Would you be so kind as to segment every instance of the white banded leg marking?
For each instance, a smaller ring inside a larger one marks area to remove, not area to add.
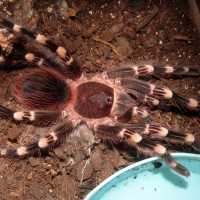
[[[19,156],[23,156],[27,154],[27,147],[23,146],[21,147],[20,147],[17,149],[17,153]]]
[[[200,75],[200,71],[198,67],[192,67],[180,66],[174,67],[166,65],[167,66],[158,66],[158,68],[155,68],[155,74],[159,75],[157,76],[162,76],[163,78],[167,77],[164,75],[185,75],[194,76],[198,76]]]
[[[141,142],[142,138],[143,137],[139,134],[137,133],[133,133],[129,136],[131,137],[127,140],[130,142],[136,143],[136,144],[140,142]]]
[[[14,24],[13,29],[13,31],[18,32],[18,33],[21,32],[21,28],[22,28],[20,25]]]
[[[6,61],[4,56],[0,56],[0,64],[2,63],[6,63],[4,62]]]
[[[45,36],[41,34],[37,34],[36,36],[36,40],[39,44],[46,45],[47,40],[48,40]]]
[[[58,139],[57,133],[58,135],[59,133],[60,132],[56,133],[55,131],[53,131],[51,132],[45,136],[45,137],[40,139],[38,142],[38,146],[41,148],[47,148],[51,143],[55,143]]]
[[[171,66],[164,66],[165,72],[165,73],[170,74],[174,72],[174,68]]]
[[[184,71],[184,73],[185,73],[189,72],[189,68],[187,67],[183,67]]]
[[[39,148],[43,149],[44,148],[48,147],[49,143],[48,142],[48,138],[44,137],[44,138],[39,139],[38,144]]]
[[[45,60],[41,58],[37,63],[37,64],[40,68],[44,63]]]
[[[35,119],[35,111],[30,111],[28,112],[14,112],[13,117],[16,121],[21,121],[25,119],[29,119],[30,121],[34,121]]]
[[[194,135],[190,134],[186,134],[185,141],[187,144],[191,144],[195,142],[195,138]]]
[[[5,156],[7,155],[7,150],[5,149],[0,149],[0,155]]]
[[[124,128],[125,129],[123,129],[117,134],[117,138],[118,137],[121,139],[127,139],[128,142],[133,143],[138,143],[142,140],[142,136],[140,134],[132,132]]]
[[[25,53],[25,58],[27,62],[31,62],[35,64],[40,67],[44,65],[45,61],[43,58],[40,58],[36,56],[32,53],[27,53],[26,55]]]
[[[154,71],[154,67],[151,65],[146,65],[144,66],[139,66],[138,69],[138,75],[145,75],[152,74]]]
[[[131,68],[133,69],[136,76],[138,76],[138,68],[139,67],[135,66]]]
[[[73,57],[70,57],[69,61],[66,62],[67,65],[72,65],[70,64],[74,61]]]
[[[198,101],[194,99],[190,98],[188,100],[188,104],[187,105],[191,108],[196,108],[198,105]]]
[[[159,105],[159,100],[155,98],[151,97],[147,95],[144,95],[144,101],[151,104],[155,106]]]
[[[28,53],[26,54],[25,55],[25,59],[29,62],[30,62],[34,61],[35,57],[36,56],[32,53]]]
[[[29,111],[30,116],[27,116],[27,117],[30,121],[34,121],[35,119],[35,111]],[[26,116],[25,115],[25,117],[26,117]]]
[[[158,144],[154,147],[154,151],[160,156],[164,155],[166,152],[166,148],[163,146],[159,144]]]
[[[165,99],[171,99],[173,97],[173,93],[170,89],[163,87],[158,87],[154,84],[151,84],[138,79],[132,78],[133,79],[127,78],[123,78],[119,79],[120,83],[119,81],[120,84],[117,84],[118,79],[115,79],[116,85],[120,85],[131,92],[132,89],[133,96],[135,91],[144,95],[152,95],[156,98]]]
[[[152,84],[150,84],[151,91],[150,94],[156,96],[167,99],[171,99],[173,97],[173,93],[170,89],[166,88],[159,88]]]
[[[14,112],[13,117],[16,121],[20,121],[23,120],[25,114],[23,113],[25,112]]]
[[[120,131],[119,132],[117,135],[117,137],[120,137],[118,138],[123,139],[124,135],[126,129],[123,129]]]
[[[53,138],[54,142],[58,140],[58,138],[55,132],[51,132],[50,134]]]
[[[17,122],[28,123],[30,123],[34,125],[35,126],[48,126],[54,124],[57,120],[62,118],[62,112],[59,110],[43,110],[31,111],[19,112],[21,111],[15,112],[13,111],[4,107],[0,107],[0,118],[3,118],[9,120],[13,120]]]
[[[148,125],[148,132],[153,133],[160,137],[166,137],[169,131],[168,132],[168,128],[167,130],[166,128],[153,125]]]
[[[56,51],[56,52],[61,58],[65,59],[67,54],[67,50],[63,47],[59,46]]]
[[[138,66],[133,64],[126,64],[122,67],[118,68],[107,71],[106,70],[107,76],[107,77],[112,78],[124,77],[127,78],[139,76],[145,76],[153,73],[154,71],[154,67],[151,65]]]
[[[146,134],[154,134],[160,138],[169,139],[170,139],[171,143],[173,140],[177,143],[182,143],[186,144],[191,145],[196,141],[194,135],[190,134],[180,133],[182,132],[177,132],[166,129],[166,128],[153,125],[146,124],[146,128],[144,132]]]

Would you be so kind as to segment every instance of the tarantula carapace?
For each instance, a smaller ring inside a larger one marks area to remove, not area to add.
[[[51,148],[57,145],[79,127],[80,123],[85,123],[101,139],[113,142],[123,142],[134,147],[140,152],[146,155],[154,155],[162,157],[169,167],[179,173],[185,176],[189,176],[189,171],[183,166],[175,161],[168,151],[159,141],[166,141],[171,143],[191,145],[195,150],[200,151],[200,141],[196,140],[193,134],[173,131],[163,127],[151,124],[148,119],[149,115],[145,109],[135,104],[135,100],[151,107],[164,108],[177,108],[184,112],[189,112],[198,116],[200,111],[200,102],[193,98],[187,98],[167,88],[145,81],[144,78],[152,75],[165,77],[175,75],[179,76],[183,75],[196,76],[200,76],[200,69],[180,66],[174,67],[167,65],[158,66],[146,65],[139,66],[131,64],[118,68],[111,69],[95,76],[93,78],[89,78],[82,74],[79,65],[65,48],[57,45],[46,37],[28,30],[1,17],[0,24],[13,32],[26,36],[40,46],[43,46],[62,60],[62,65],[55,62],[55,60],[50,58],[41,58],[32,53],[22,53],[12,57],[12,53],[7,56],[1,55],[0,61],[3,65],[16,59],[23,61],[28,66],[35,66],[35,68],[30,68],[16,79],[13,88],[13,92],[16,98],[26,109],[30,109],[30,111],[14,111],[1,105],[0,108],[0,118],[10,120],[15,123],[21,122],[38,126],[48,126],[59,121],[60,123],[36,142],[30,143],[15,149],[0,149],[1,156],[22,157],[34,153],[36,150],[41,151]],[[136,117],[142,118],[143,123],[139,120],[137,123],[133,122]]]

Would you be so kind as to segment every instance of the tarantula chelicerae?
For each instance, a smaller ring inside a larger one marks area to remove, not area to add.
[[[150,116],[146,110],[133,104],[135,99],[151,107],[164,108],[169,108],[174,107],[184,112],[190,112],[199,115],[200,109],[200,101],[180,95],[166,87],[159,86],[139,79],[141,77],[146,77],[150,75],[157,75],[165,77],[171,75],[183,75],[200,76],[200,69],[180,66],[176,68],[168,65],[160,66],[145,65],[139,66],[129,64],[124,67],[112,69],[104,72],[100,75],[95,75],[92,79],[82,75],[79,65],[65,48],[56,44],[42,35],[28,30],[1,17],[0,23],[11,31],[25,35],[40,45],[44,46],[61,58],[64,64],[60,65],[53,60],[38,57],[32,53],[20,53],[12,59],[21,59],[28,66],[35,66],[17,78],[13,87],[16,98],[25,108],[30,109],[30,111],[15,111],[0,105],[0,118],[10,120],[15,123],[23,122],[37,126],[48,126],[57,121],[62,121],[45,136],[39,139],[39,141],[24,145],[16,149],[0,149],[0,156],[21,157],[34,153],[37,150],[45,150],[53,147],[57,145],[73,132],[78,127],[80,123],[86,123],[91,130],[101,139],[113,142],[123,142],[134,147],[140,152],[146,155],[154,155],[162,157],[169,167],[179,173],[185,176],[189,176],[189,171],[183,166],[175,161],[168,151],[159,141],[166,141],[172,143],[178,143],[190,145],[196,150],[200,152],[200,142],[195,139],[194,135],[188,133],[176,132],[160,126],[154,125],[144,120]],[[7,56],[0,56],[0,63],[10,62],[12,54]],[[144,122],[133,123],[133,119],[137,117],[143,118]]]

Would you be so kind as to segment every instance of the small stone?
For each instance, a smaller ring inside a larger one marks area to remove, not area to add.
[[[47,10],[48,13],[50,13],[54,10],[53,9],[52,7],[48,7]]]
[[[101,60],[99,59],[97,59],[96,62],[96,64],[101,64]]]
[[[5,163],[1,165],[0,166],[0,174],[2,174],[7,171],[7,170],[9,166],[9,165]],[[1,159],[0,157],[0,163],[3,163],[4,162],[2,157]]]
[[[124,159],[123,156],[120,156],[118,164],[118,168],[127,166],[131,164],[131,163]]]
[[[122,37],[117,37],[115,38],[117,43],[117,49],[120,51],[118,51],[120,55],[119,58],[119,60],[123,60],[125,58],[130,56],[133,52],[133,50],[128,40],[126,39],[128,38]]]
[[[101,49],[102,55],[104,58],[105,59],[106,58],[110,58],[112,54],[110,53],[112,52],[110,47],[106,45],[101,45]]]
[[[76,172],[77,179],[80,181],[83,181],[92,177],[93,173],[93,167],[90,161],[89,160],[87,164],[86,163],[87,161],[84,160],[82,161],[77,165]]]
[[[113,40],[114,36],[114,35],[111,31],[107,31],[103,33],[101,37],[102,39],[108,42],[111,42]]]
[[[12,101],[14,98],[12,94],[11,89],[10,88],[6,90],[4,98],[6,101]]]
[[[111,19],[115,19],[117,17],[111,13],[110,12]]]
[[[100,150],[96,148],[97,149],[93,152],[92,153],[90,156],[90,160],[92,164],[93,168],[95,172],[101,170],[102,164],[102,160],[101,151]]]
[[[72,42],[68,45],[70,50],[70,52],[74,52],[78,50],[79,48],[83,43],[83,41],[81,37],[76,38],[73,42]]]
[[[118,23],[120,24],[115,24],[115,25],[111,27],[111,32],[114,34],[118,33],[124,26],[124,24],[122,23]]]
[[[93,138],[94,137],[93,133],[90,129],[89,130],[87,126],[83,125],[82,124],[79,128],[79,131],[81,139],[83,142],[90,142]]]
[[[29,160],[30,165],[33,167],[35,167],[39,165],[40,163],[40,162],[39,158],[30,157]]]
[[[16,140],[21,134],[22,131],[21,128],[17,127],[15,124],[9,129],[8,130],[8,134],[7,135],[8,139],[12,140]]]
[[[31,171],[27,176],[27,180],[31,180],[33,176],[33,172]]]
[[[58,172],[56,169],[52,169],[51,167],[50,172],[50,173],[53,177],[57,176]]]
[[[118,168],[119,164],[119,160],[120,156],[119,152],[115,147],[113,153],[114,151],[114,155],[113,160],[114,160],[113,164],[115,168]]]
[[[50,195],[50,194],[47,194],[46,198],[45,199],[51,200],[55,200],[55,197]],[[49,190],[49,191],[51,194],[52,190]]]
[[[68,16],[71,17],[75,17],[77,15],[78,9],[72,8],[68,8]]]
[[[65,160],[67,156],[66,155],[63,149],[64,148],[59,147],[61,148],[57,147],[59,148],[54,149],[54,152],[56,156],[60,159]]]
[[[21,196],[20,192],[18,191],[13,191],[9,193],[11,195],[9,196],[15,197],[16,197],[16,198]]]
[[[132,28],[126,27],[124,28],[124,32],[127,37],[135,40],[137,38],[136,33]]]
[[[94,24],[94,25],[87,29],[85,33],[83,33],[83,36],[86,38],[90,38],[95,32],[99,30],[99,25],[98,24]]]
[[[113,159],[114,155],[114,152],[109,150],[110,151],[104,152],[102,162],[102,167],[100,171],[98,172],[98,176],[101,177],[102,180],[107,178],[111,175],[113,174],[114,168],[114,163],[113,165],[114,161]]]
[[[99,148],[103,151],[109,148],[108,145],[107,145],[104,143],[100,143],[99,146]]]
[[[85,156],[82,151],[78,150],[80,151],[77,151],[73,160],[74,161],[73,165],[75,165],[79,162],[85,158]]]
[[[57,176],[53,179],[52,183],[53,187],[55,187],[59,185],[61,185],[62,181],[62,176],[60,175],[58,176]]]

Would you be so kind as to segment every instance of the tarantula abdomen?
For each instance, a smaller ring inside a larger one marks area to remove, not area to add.
[[[60,108],[62,108],[67,104],[71,97],[71,90],[65,79],[61,74],[56,72],[55,70],[47,69],[36,69],[31,72],[27,71],[28,72],[20,76],[14,84],[13,88],[14,94],[19,102],[25,107],[32,109],[43,109],[54,110]]]

